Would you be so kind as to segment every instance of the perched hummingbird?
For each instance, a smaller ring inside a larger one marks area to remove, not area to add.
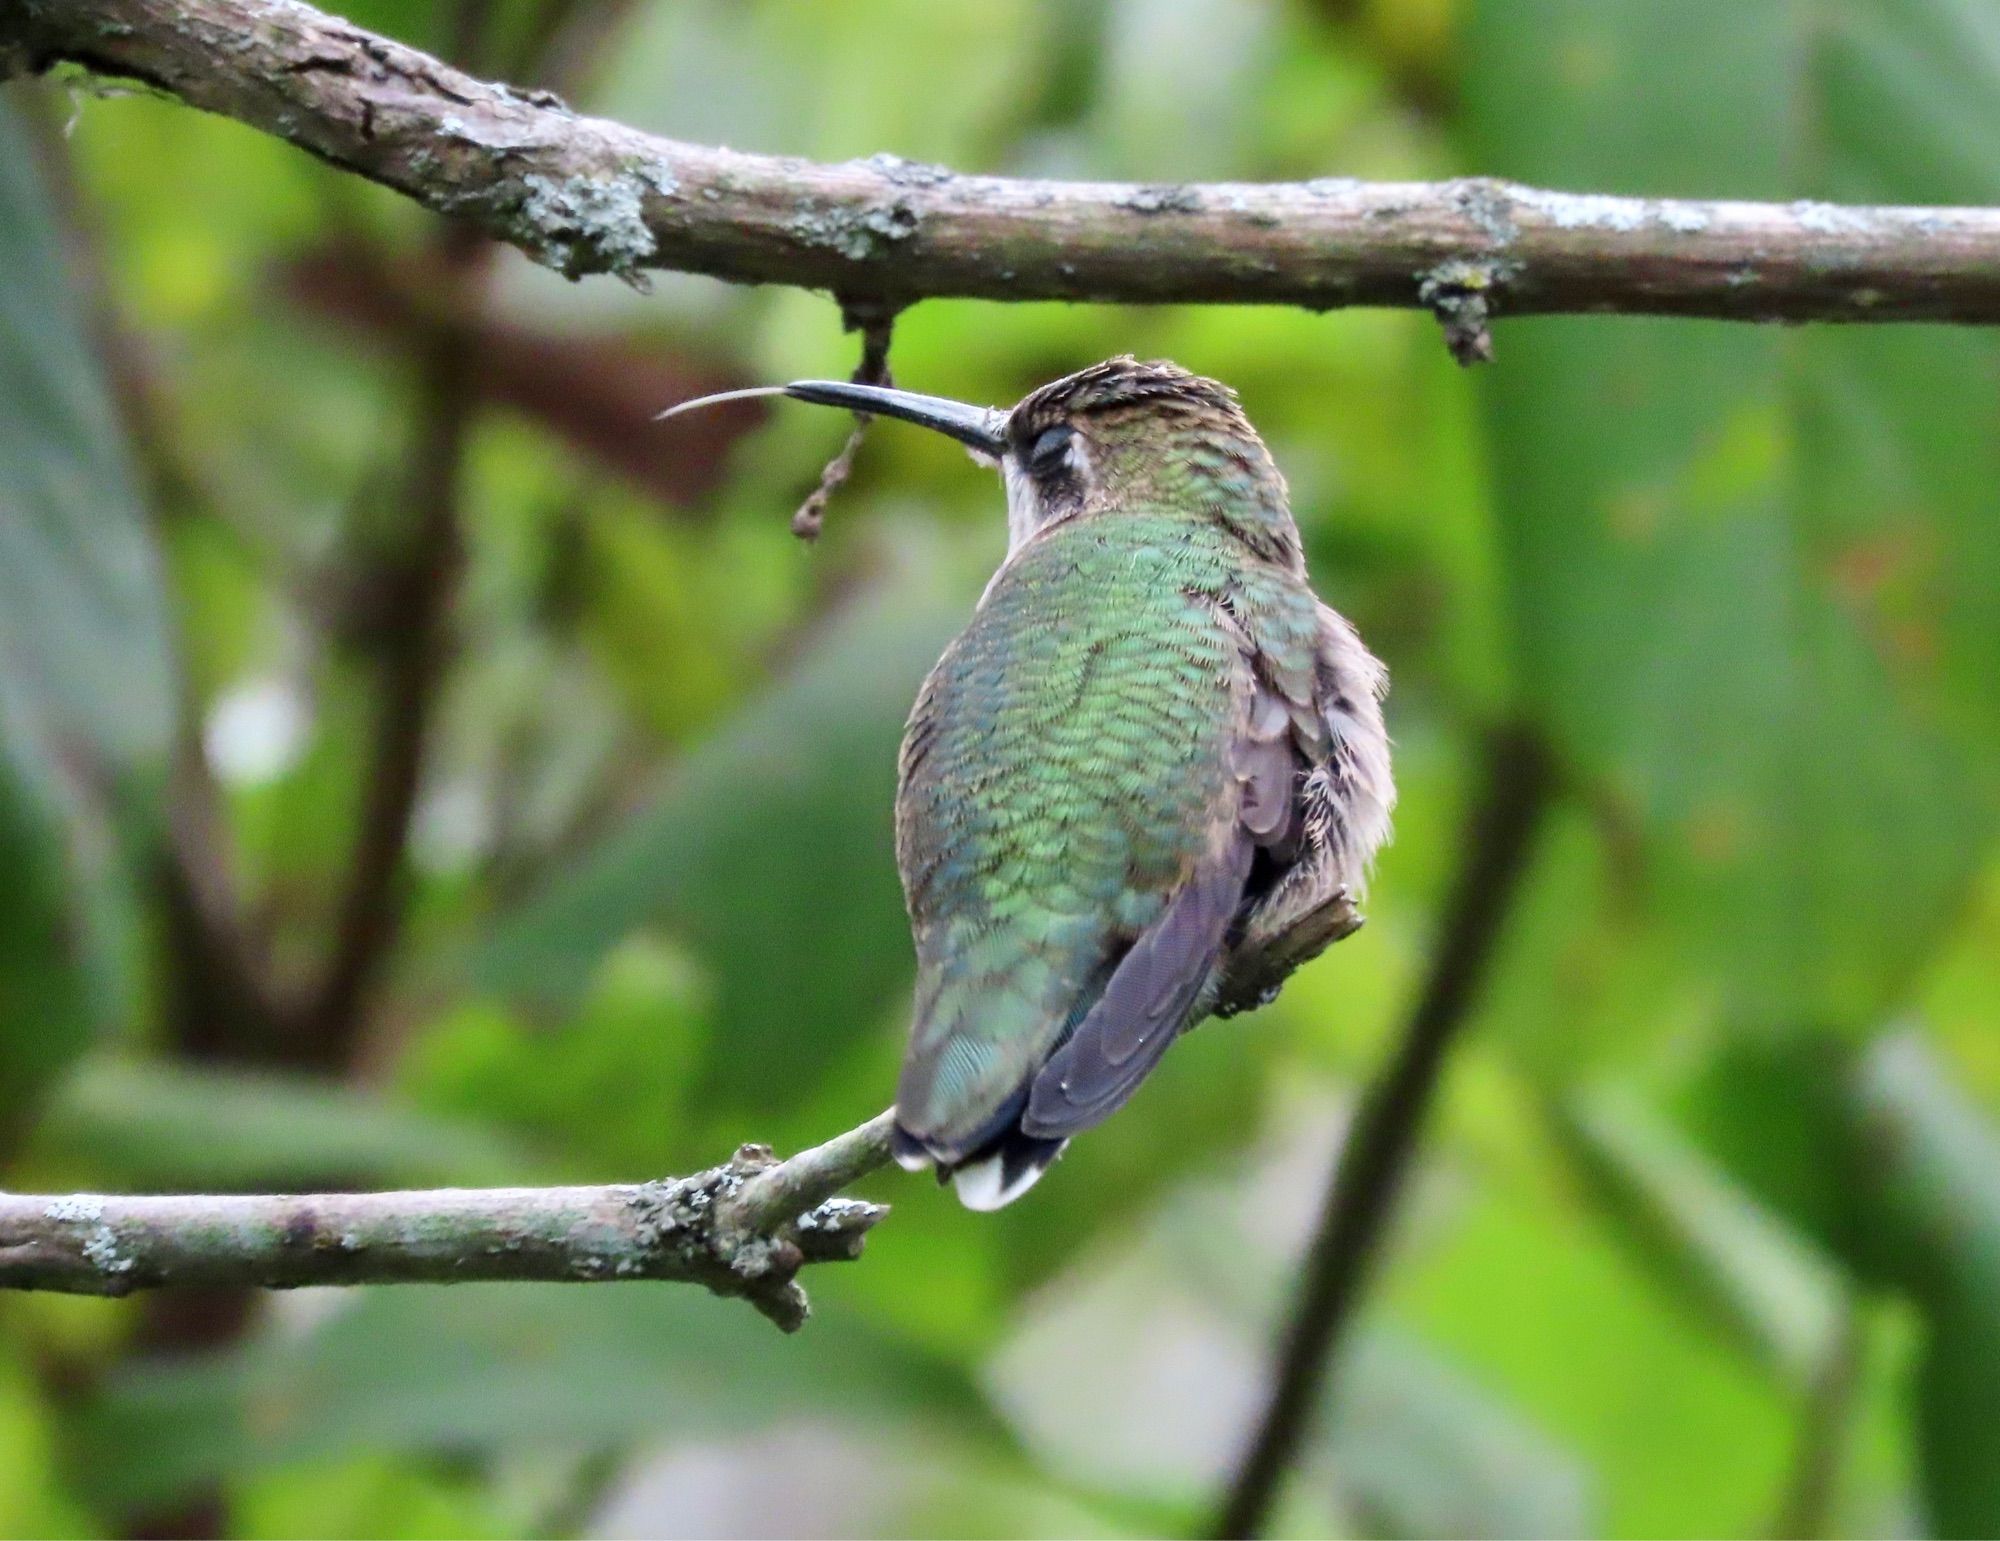
[[[1361,924],[1353,901],[1388,830],[1394,793],[1381,705],[1387,674],[1350,624],[1312,593],[1284,479],[1229,388],[1170,364],[1119,357],[1050,383],[1003,412],[879,386],[809,380],[768,392],[917,423],[952,436],[1002,473],[1008,501],[1008,551],[971,618],[923,683],[900,749],[895,846],[919,961],[913,1022],[896,1098],[895,1156],[905,1167],[948,1173],[968,1208],[997,1209],[1026,1191],[1072,1138],[1115,1112],[1187,1027],[1269,1001],[1292,971]]]

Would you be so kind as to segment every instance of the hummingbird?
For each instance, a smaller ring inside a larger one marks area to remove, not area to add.
[[[1069,1142],[1123,1106],[1181,1033],[1210,1016],[1226,1017],[1271,1000],[1292,972],[1362,924],[1356,905],[1396,799],[1382,709],[1388,676],[1351,624],[1314,594],[1283,476],[1230,388],[1171,363],[1120,356],[1044,385],[1004,411],[872,384],[812,380],[749,390],[906,421],[949,435],[1002,475],[1007,505],[1008,549],[967,624],[925,679],[905,728],[897,767],[896,854],[918,961],[913,1015],[896,1096],[893,1152],[900,1165],[949,1178],[967,1208],[996,1210],[1028,1191]]]

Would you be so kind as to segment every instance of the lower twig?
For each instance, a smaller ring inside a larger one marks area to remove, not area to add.
[[[117,1296],[145,1290],[191,1286],[289,1288],[306,1286],[486,1281],[682,1280],[745,1299],[788,1332],[805,1322],[809,1305],[795,1275],[808,1263],[855,1259],[888,1206],[833,1195],[888,1162],[891,1115],[886,1113],[828,1143],[781,1162],[762,1146],[744,1146],[729,1162],[692,1176],[629,1185],[300,1195],[42,1196],[0,1194],[0,1288]]]
[[[1464,846],[1466,854],[1445,909],[1441,944],[1394,1058],[1364,1096],[1337,1162],[1281,1341],[1270,1395],[1211,1531],[1227,1539],[1260,1534],[1323,1399],[1336,1352],[1381,1246],[1449,1049],[1470,1015],[1507,914],[1529,868],[1535,836],[1556,789],[1553,768],[1541,743],[1523,730],[1500,734],[1488,748],[1484,788],[1472,811]]]

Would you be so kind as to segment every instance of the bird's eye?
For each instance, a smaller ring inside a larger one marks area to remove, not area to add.
[[[1059,469],[1065,460],[1072,438],[1072,432],[1068,427],[1057,425],[1044,430],[1036,438],[1030,450],[1028,459],[1031,470],[1040,475],[1048,475]]]

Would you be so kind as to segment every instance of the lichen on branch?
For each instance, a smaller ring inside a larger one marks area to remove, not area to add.
[[[1747,320],[2000,322],[2000,210],[1646,199],[1548,191],[1482,178],[1436,183],[1374,183],[1334,177],[1294,183],[1138,184],[1042,181],[966,175],[885,155],[830,165],[679,143],[574,112],[554,96],[480,81],[431,57],[290,0],[21,0],[0,11],[0,70],[71,64],[146,82],[191,104],[241,120],[478,228],[573,276],[606,272],[637,283],[652,268],[702,273],[737,282],[794,284],[891,307],[930,297],[1291,304],[1318,309],[1361,304],[1436,309],[1462,357],[1483,352],[1487,318],[1534,313],[1607,311]],[[1476,291],[1450,276],[1478,273]]]
[[[167,1287],[290,1287],[490,1280],[593,1282],[664,1280],[701,1284],[717,1294],[744,1298],[788,1332],[804,1324],[809,1306],[796,1276],[806,1264],[854,1259],[888,1207],[836,1195],[888,1161],[888,1113],[782,1163],[761,1146],[743,1146],[730,1161],[695,1175],[627,1185],[297,1195],[0,1195],[0,1288],[114,1296]]]

